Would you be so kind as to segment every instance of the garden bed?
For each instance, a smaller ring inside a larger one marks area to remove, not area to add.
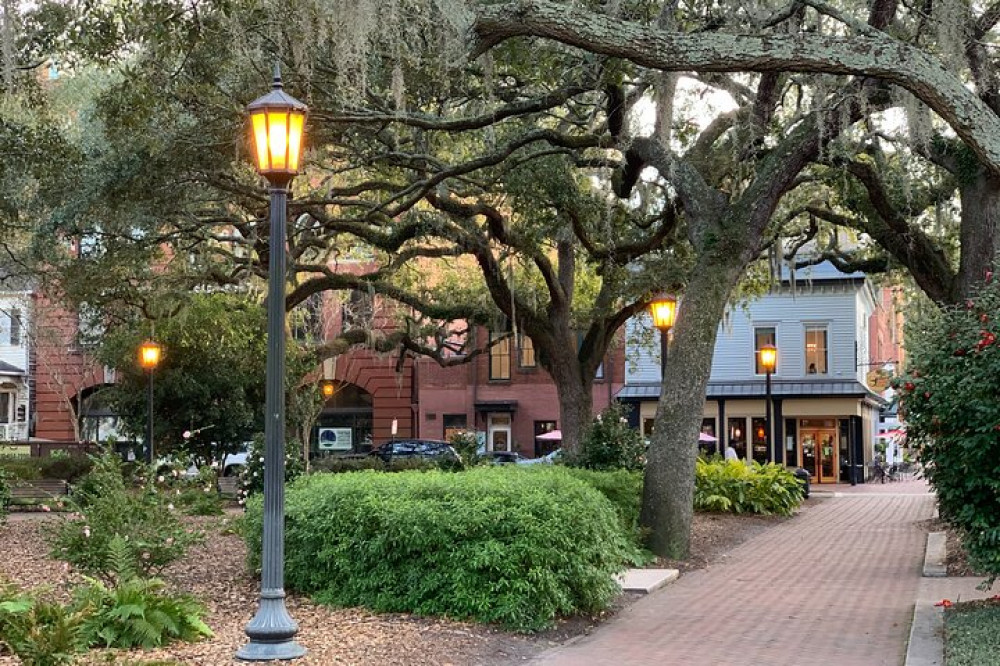
[[[536,636],[523,636],[473,624],[404,615],[378,615],[359,609],[331,609],[292,595],[288,601],[289,610],[300,626],[299,640],[310,653],[296,664],[418,665],[471,664],[486,666],[505,666],[518,663],[570,637],[588,632],[614,612],[591,618],[574,618]],[[206,532],[205,544],[192,548],[185,559],[167,569],[164,576],[170,583],[204,601],[209,611],[205,619],[216,635],[211,639],[192,644],[177,644],[159,650],[118,655],[116,663],[139,663],[156,660],[168,663],[211,665],[232,663],[233,654],[246,640],[242,629],[255,612],[259,584],[244,571],[245,550],[241,539],[230,532],[234,514],[222,517],[185,519]],[[69,599],[68,587],[82,580],[62,563],[48,558],[44,538],[44,523],[61,518],[51,513],[16,516],[0,528],[0,547],[6,555],[0,562],[0,576],[25,588],[50,585],[58,598]],[[692,560],[681,564],[685,570],[708,565],[730,549],[783,519],[698,513],[694,521]],[[0,655],[0,666],[18,664],[14,657]],[[110,661],[95,651],[89,658],[95,664]],[[635,597],[623,596],[613,610],[620,609]]]

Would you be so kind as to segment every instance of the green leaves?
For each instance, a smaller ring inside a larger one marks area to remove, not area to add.
[[[610,502],[562,468],[531,469],[499,466],[478,468],[458,474],[433,471],[386,474],[372,471],[304,477],[289,486],[286,495],[286,583],[289,589],[313,595],[321,602],[344,606],[362,605],[377,611],[440,615],[497,623],[522,631],[535,631],[550,625],[557,617],[602,610],[619,592],[613,577],[635,550]],[[247,539],[253,567],[260,551],[261,504],[254,499],[249,506]]]
[[[738,460],[715,460],[709,461],[699,458],[696,463],[696,478],[694,504],[696,510],[741,513],[791,515],[801,502],[803,492],[801,483],[783,466],[770,464],[764,465],[754,462],[749,466]]]
[[[1000,575],[1000,405],[996,398],[996,387],[1000,382],[1000,348],[996,342],[1000,317],[1000,289],[990,275],[986,284],[971,298],[959,306],[925,313],[912,319],[907,331],[910,367],[908,373],[897,382],[901,412],[906,416],[908,444],[918,445],[926,476],[936,490],[941,516],[963,532],[963,542],[974,567],[993,578]]]

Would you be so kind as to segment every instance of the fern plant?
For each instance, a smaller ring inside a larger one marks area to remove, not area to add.
[[[88,644],[83,628],[84,613],[76,609],[19,593],[7,586],[0,590],[0,644],[19,658],[23,666],[62,666],[74,663],[77,654],[85,650]]]
[[[165,591],[166,583],[158,578],[137,578],[134,560],[128,544],[121,536],[115,536],[108,545],[108,562],[116,585],[108,586],[94,579],[88,579],[88,584],[76,590],[76,605],[85,611],[83,630],[89,644],[126,649],[135,647],[150,648],[158,647],[174,640],[195,641],[213,634],[201,618],[205,611],[201,604],[188,595],[171,594]]]

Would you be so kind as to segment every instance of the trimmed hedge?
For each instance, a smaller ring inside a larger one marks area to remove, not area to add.
[[[6,471],[8,478],[20,480],[55,479],[61,479],[73,483],[88,473],[93,465],[92,459],[85,455],[55,455],[44,457],[8,456],[0,456],[0,468]]]
[[[550,626],[557,617],[605,610],[620,590],[614,579],[633,547],[610,503],[599,493],[561,468],[480,467],[461,474],[432,471],[388,474],[366,471],[349,474],[316,475],[299,479],[286,489],[285,579],[287,588],[337,606],[364,606],[379,612],[409,612],[489,622],[529,633]],[[261,499],[249,503],[246,526],[250,566],[259,567],[261,524]]]
[[[754,462],[749,466],[738,460],[717,460],[709,461],[699,458],[696,462],[696,478],[694,504],[695,510],[743,513],[790,515],[801,504],[804,487],[784,466],[770,464],[764,465]]]
[[[642,472],[619,469],[611,471],[600,471],[588,469],[567,467],[566,472],[591,486],[607,498],[613,505],[628,533],[638,535],[643,479]]]

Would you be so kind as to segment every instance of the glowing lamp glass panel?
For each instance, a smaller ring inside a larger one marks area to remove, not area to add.
[[[335,391],[335,385],[331,382],[322,382],[321,385],[321,391],[324,398],[330,398],[334,395]]]
[[[158,364],[160,359],[161,349],[160,345],[154,342],[145,342],[140,347],[140,364],[143,369],[154,369]]]
[[[656,328],[662,330],[667,330],[673,327],[676,315],[677,302],[675,298],[671,296],[659,297],[650,304],[650,311],[653,319],[653,323]]]
[[[777,353],[776,348],[772,345],[764,345],[760,350],[760,359],[762,367],[766,373],[773,373],[776,366],[776,359]]]
[[[281,172],[294,174],[298,172],[305,113],[294,109],[265,107],[254,110],[251,115],[253,136],[257,157],[257,167],[262,174]]]

